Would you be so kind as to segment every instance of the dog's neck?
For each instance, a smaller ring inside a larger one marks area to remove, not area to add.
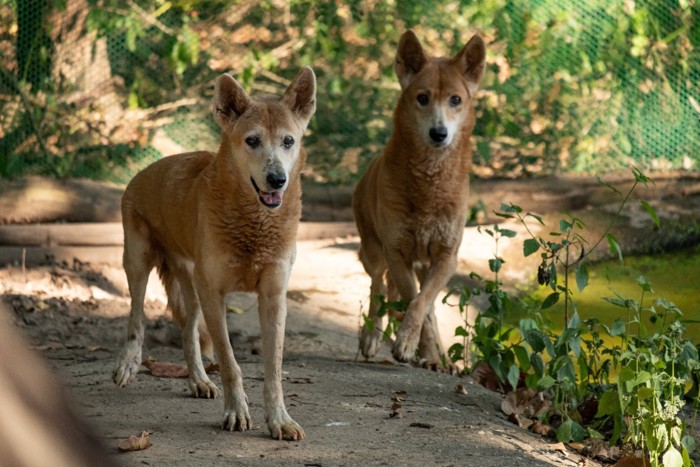
[[[239,251],[255,254],[266,254],[261,251],[267,243],[259,239],[275,237],[284,240],[273,244],[278,245],[294,241],[301,215],[301,173],[305,164],[306,154],[302,146],[300,155],[290,174],[289,185],[285,191],[284,200],[280,207],[273,209],[263,206],[251,184],[250,179],[237,170],[231,159],[235,156],[224,138],[208,176],[208,195],[220,202],[210,204],[218,207],[209,214],[215,218],[222,241],[234,244]],[[242,223],[255,226],[254,231],[242,236],[239,232]],[[269,255],[275,255],[270,250]]]

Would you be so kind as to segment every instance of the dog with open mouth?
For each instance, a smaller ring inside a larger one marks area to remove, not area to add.
[[[213,115],[221,130],[221,143],[217,153],[195,152],[163,158],[138,173],[128,185],[122,198],[122,214],[124,231],[124,266],[131,296],[131,309],[126,342],[117,359],[112,378],[118,386],[127,386],[135,377],[141,364],[144,335],[144,298],[149,273],[155,266],[164,284],[173,316],[182,327],[183,348],[189,371],[189,386],[194,397],[214,398],[221,390],[206,376],[201,355],[211,355],[212,346],[220,367],[224,399],[223,429],[244,431],[252,428],[242,376],[229,341],[224,300],[227,294],[237,291],[257,293],[265,377],[263,392],[267,425],[273,438],[295,440],[304,438],[304,431],[289,415],[284,404],[281,380],[287,284],[296,253],[296,234],[301,214],[301,174],[306,157],[301,140],[316,107],[316,78],[311,68],[306,67],[299,72],[281,98],[274,96],[251,97],[228,73],[220,76],[216,82],[212,108]]]

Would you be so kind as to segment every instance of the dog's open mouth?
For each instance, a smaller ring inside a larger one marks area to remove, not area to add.
[[[254,188],[258,194],[260,202],[267,207],[272,208],[278,207],[282,204],[283,192],[279,191],[266,192],[260,189],[253,178],[251,176],[251,181]]]

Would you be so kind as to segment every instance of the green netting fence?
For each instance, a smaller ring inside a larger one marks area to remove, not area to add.
[[[697,170],[700,165],[700,6],[696,0],[519,0],[442,1],[354,0],[339,1],[117,0],[0,0],[0,177],[14,177],[35,174],[63,177],[84,177],[124,182],[145,165],[168,154],[199,149],[215,150],[219,136],[208,111],[214,78],[222,72],[230,72],[251,92],[281,93],[301,66],[313,65],[318,77],[318,110],[305,141],[310,154],[307,177],[321,182],[353,183],[389,137],[392,111],[399,89],[391,67],[398,38],[407,27],[415,28],[427,51],[454,53],[478,30],[488,42],[488,69],[477,104],[478,122],[475,131],[474,172],[479,177],[518,177],[570,172],[592,173],[636,166],[646,170]]]

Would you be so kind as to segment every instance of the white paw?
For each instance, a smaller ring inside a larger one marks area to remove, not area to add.
[[[134,340],[127,341],[127,342],[117,358],[117,363],[113,371],[112,377],[115,384],[120,387],[123,387],[127,385],[136,377],[142,362],[142,353],[141,346]]]
[[[188,381],[188,385],[191,391],[193,397],[198,398],[216,398],[220,396],[220,391],[218,387],[208,378],[203,379],[190,376]]]
[[[365,324],[362,329],[360,339],[360,349],[364,358],[372,358],[378,353],[381,341],[382,332],[377,329],[370,330]]]
[[[406,322],[404,322],[398,332],[392,350],[392,354],[395,359],[400,362],[408,362],[414,360],[419,341],[419,332],[412,332],[413,330],[409,326],[405,326]]]
[[[252,430],[253,428],[252,422],[249,414],[247,404],[240,404],[234,409],[225,409],[224,419],[221,426],[223,430],[232,431],[243,431]]]
[[[282,411],[275,411],[278,415],[274,417],[268,417],[267,422],[272,438],[279,440],[291,440],[295,441],[304,439],[305,435],[304,431],[286,412],[283,408]]]

